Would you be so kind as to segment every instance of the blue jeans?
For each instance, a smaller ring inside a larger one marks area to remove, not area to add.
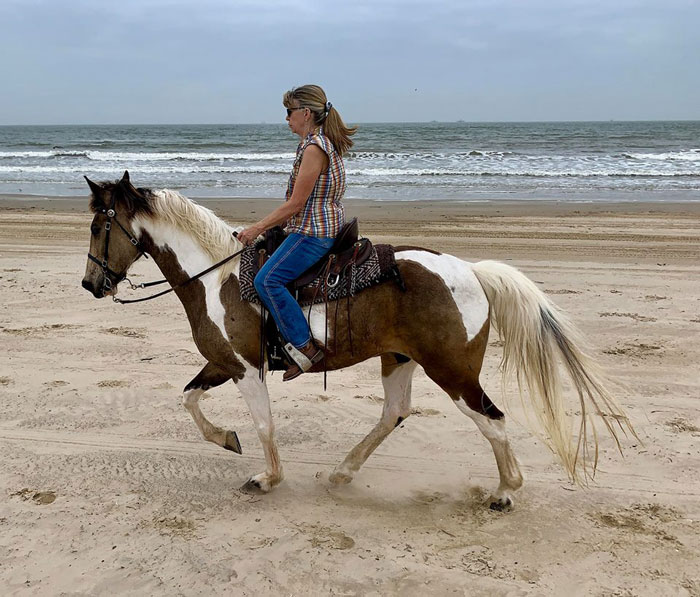
[[[301,348],[311,339],[310,328],[300,306],[285,286],[294,280],[326,254],[333,244],[334,238],[309,237],[296,233],[291,233],[272,255],[259,271],[254,280],[256,291],[274,319],[282,336],[296,348]]]

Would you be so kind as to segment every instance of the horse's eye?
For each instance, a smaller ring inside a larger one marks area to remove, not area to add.
[[[100,232],[100,228],[96,224],[92,224],[94,225],[91,225],[91,232],[93,236],[98,236]]]

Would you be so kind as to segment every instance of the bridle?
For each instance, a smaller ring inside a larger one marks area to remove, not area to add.
[[[130,243],[139,251],[138,259],[142,256],[149,258],[135,235],[126,228],[116,219],[115,200],[113,196],[110,208],[103,208],[98,211],[108,217],[105,223],[105,242],[103,259],[98,259],[88,251],[88,258],[102,268],[103,278],[103,290],[104,294],[125,279],[129,284],[132,290],[141,289],[165,283],[166,279],[146,283],[134,284],[127,278],[126,272],[119,274],[108,267],[109,243],[113,220],[129,239]],[[113,301],[120,304],[125,304],[141,302],[157,298],[184,286],[225,264],[243,252],[244,248],[218,262],[181,283],[171,287],[166,290],[150,296],[137,299],[124,300],[112,295]],[[114,278],[114,282],[110,281],[110,276]]]
[[[116,217],[115,202],[115,197],[113,197],[109,208],[103,208],[98,211],[107,217],[105,224],[105,241],[103,255],[103,259],[98,259],[88,251],[88,258],[102,268],[103,278],[103,290],[105,293],[113,289],[113,284],[110,275],[114,278],[114,286],[125,280],[128,282],[132,289],[145,288],[146,284],[134,285],[126,276],[126,272],[119,274],[108,267],[109,248],[109,244],[113,220],[129,239],[130,243],[139,250],[139,255],[137,259],[143,256],[148,258],[135,235],[124,227]],[[114,302],[122,302],[114,296],[113,297]],[[165,280],[157,281],[157,285],[166,281]],[[148,285],[155,285],[156,283],[148,283]]]

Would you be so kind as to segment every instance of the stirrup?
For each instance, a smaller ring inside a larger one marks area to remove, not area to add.
[[[283,375],[283,381],[289,381],[297,377],[310,369],[317,363],[321,361],[325,356],[323,350],[318,348],[312,340],[304,347],[309,346],[308,353],[312,354],[306,354],[292,345],[291,343],[287,343],[284,348],[294,361]]]

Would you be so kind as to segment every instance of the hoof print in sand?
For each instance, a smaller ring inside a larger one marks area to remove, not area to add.
[[[606,512],[598,512],[592,515],[593,520],[600,525],[619,530],[625,530],[636,534],[643,535],[662,541],[667,541],[678,544],[678,539],[667,531],[664,526],[684,518],[682,512],[675,508],[652,503],[648,504],[634,504],[630,507],[622,508]]]
[[[700,433],[700,427],[699,427],[680,417],[675,418],[666,422],[665,425],[675,432],[678,433]]]
[[[37,491],[26,488],[12,494],[12,496],[22,498],[25,502],[30,500],[39,505],[47,505],[53,503],[56,499],[56,493],[53,491]]]
[[[97,383],[97,387],[105,388],[128,387],[130,384],[130,382],[121,380],[102,380]]]
[[[112,327],[104,330],[106,334],[107,333],[120,336],[135,338],[141,339],[146,337],[146,334],[142,331],[124,327]]]
[[[313,525],[306,525],[300,528],[301,531],[309,536],[309,541],[313,547],[323,547],[329,549],[338,550],[342,551],[352,549],[355,545],[355,540],[340,530],[334,529],[329,527]]]
[[[644,358],[653,355],[662,355],[664,352],[663,346],[654,344],[638,343],[627,343],[604,350],[604,354],[629,356],[639,358]]]
[[[636,321],[645,322],[654,322],[658,320],[654,317],[644,316],[636,313],[618,312],[604,312],[599,314],[600,317],[615,317],[628,318],[632,319]]]

